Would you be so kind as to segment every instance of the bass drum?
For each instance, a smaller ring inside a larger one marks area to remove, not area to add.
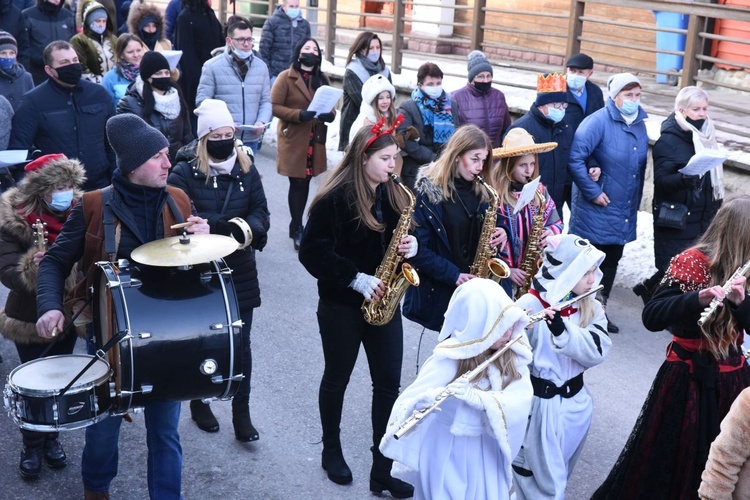
[[[9,375],[4,394],[5,407],[16,424],[23,429],[44,432],[79,429],[93,424],[109,416],[111,402],[109,390],[110,369],[106,362],[92,356],[75,354],[54,356],[33,360],[16,367]],[[92,361],[91,365],[62,396],[60,392]]]
[[[243,376],[241,372],[241,321],[230,270],[221,259],[207,263],[186,267],[155,267],[131,264],[123,259],[116,264],[99,261],[94,289],[94,331],[97,348],[101,348],[114,335],[125,331],[125,336],[107,354],[112,369],[115,399],[112,414],[121,414],[152,401],[181,401],[210,398],[229,399],[235,395]]]

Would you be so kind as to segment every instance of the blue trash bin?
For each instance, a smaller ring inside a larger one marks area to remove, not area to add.
[[[656,46],[658,50],[684,51],[686,40],[686,35],[682,34],[656,31]],[[664,28],[686,29],[688,24],[689,19],[688,15],[678,13],[654,11],[654,14],[657,27]],[[662,71],[681,70],[683,65],[683,57],[678,55],[660,53],[656,53],[656,66],[657,70]],[[669,75],[661,74],[656,74],[656,82],[662,84],[671,83]],[[671,79],[676,84],[673,78]]]

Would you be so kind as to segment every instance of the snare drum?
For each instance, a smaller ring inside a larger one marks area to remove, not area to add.
[[[24,429],[45,432],[77,429],[91,425],[109,416],[111,401],[109,390],[110,369],[107,363],[99,359],[88,369],[64,395],[58,395],[93,358],[93,356],[75,354],[54,356],[33,360],[16,367],[9,375],[4,394],[4,400],[6,409],[17,425]]]
[[[151,401],[181,401],[209,398],[229,399],[235,394],[242,378],[241,357],[241,321],[230,270],[221,259],[185,268],[132,265],[122,259],[117,265],[99,261],[94,292],[94,332],[98,348],[119,332],[126,332],[125,337],[107,353],[113,370],[114,393],[113,414],[120,414]]]

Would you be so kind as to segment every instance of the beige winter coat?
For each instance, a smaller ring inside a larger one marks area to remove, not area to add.
[[[720,425],[721,431],[711,446],[705,470],[702,475],[702,482],[698,491],[700,498],[708,500],[729,500],[750,499],[750,432],[750,387],[741,392],[733,404],[729,412]]]

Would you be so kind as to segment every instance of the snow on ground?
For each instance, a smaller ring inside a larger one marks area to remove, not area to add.
[[[647,212],[638,212],[637,233],[637,239],[625,246],[623,257],[619,264],[615,285],[625,287],[632,287],[641,280],[650,276],[655,272],[653,246],[653,219],[651,214]],[[326,147],[328,166],[330,170],[337,165],[343,157],[343,152],[338,152],[339,132],[339,121],[340,113],[336,113],[336,119],[328,125],[328,131]],[[395,86],[407,88],[413,88],[416,84],[416,71],[404,70],[402,74],[393,76]],[[274,118],[272,124],[266,133],[263,140],[264,146],[277,147],[277,127],[278,119]],[[444,81],[444,88],[450,92],[466,84],[465,80],[455,77],[445,76]],[[325,60],[322,69],[326,74],[337,74],[343,77],[344,68],[335,66]],[[563,220],[567,223],[570,215],[566,205],[563,215]],[[441,67],[448,64],[444,61],[440,61]],[[466,66],[462,63],[453,63],[457,66]],[[505,92],[507,87],[500,89]],[[536,95],[531,90],[530,95]]]

